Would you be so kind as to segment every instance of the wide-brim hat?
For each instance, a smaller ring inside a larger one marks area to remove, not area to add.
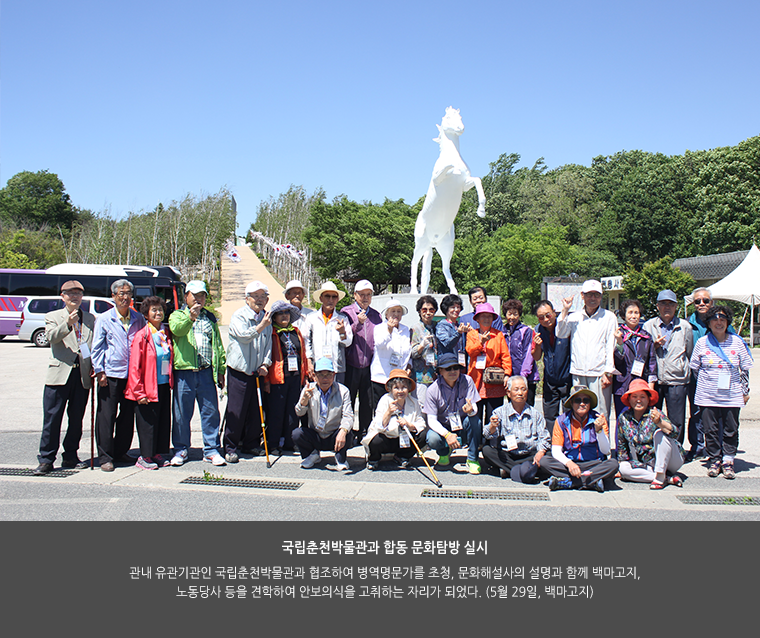
[[[338,301],[342,300],[346,294],[345,292],[339,290],[334,282],[328,280],[321,285],[321,287],[313,292],[313,298],[316,303],[321,303],[321,295],[325,292],[333,292],[338,294]]]
[[[389,384],[393,379],[400,378],[410,381],[411,385],[410,393],[416,389],[416,382],[406,370],[402,369],[393,369],[390,373],[388,379],[385,384],[385,387],[388,392],[390,392]]]
[[[446,353],[440,354],[436,365],[438,369],[451,367],[456,366],[460,368],[460,370],[464,370],[464,367],[460,365],[458,360],[458,356],[452,353]]]
[[[290,314],[290,322],[292,323],[296,321],[300,318],[301,314],[300,310],[295,306],[286,301],[278,300],[271,307],[270,311],[272,318],[276,313],[289,312]]]
[[[633,379],[630,384],[628,390],[621,397],[622,402],[626,407],[630,407],[630,395],[635,392],[643,391],[648,393],[650,406],[655,405],[659,399],[659,395],[656,391],[651,389],[648,383],[642,379]]]
[[[479,314],[486,313],[493,315],[494,319],[499,316],[498,315],[491,304],[487,302],[477,305],[473,318],[476,322]]]
[[[381,314],[385,317],[388,310],[392,308],[399,307],[402,309],[402,314],[405,315],[408,313],[408,309],[399,301],[392,298],[390,298],[386,303]]]
[[[564,403],[565,409],[572,409],[573,398],[580,395],[584,395],[589,397],[591,401],[591,408],[594,409],[598,404],[598,399],[596,394],[586,386],[580,385],[578,386],[572,386],[570,394]]]

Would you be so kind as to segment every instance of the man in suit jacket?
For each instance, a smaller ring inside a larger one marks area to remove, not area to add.
[[[34,471],[34,475],[44,475],[52,471],[60,440],[60,432],[64,412],[68,404],[68,426],[63,445],[64,449],[61,467],[81,469],[88,467],[78,459],[78,449],[82,433],[82,422],[92,381],[91,375],[92,365],[90,350],[92,343],[95,320],[94,315],[80,309],[84,291],[82,284],[75,280],[69,280],[61,286],[61,295],[66,307],[46,314],[46,336],[51,346],[51,354],[43,397],[44,420],[38,457],[39,465]]]

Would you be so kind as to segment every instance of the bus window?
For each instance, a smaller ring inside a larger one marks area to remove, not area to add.
[[[134,297],[134,303],[140,302],[147,297],[151,296],[153,294],[151,288],[146,286],[135,286]]]

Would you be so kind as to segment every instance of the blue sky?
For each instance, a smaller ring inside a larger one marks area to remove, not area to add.
[[[683,1],[513,3],[504,1],[268,2],[227,0],[203,1],[4,0],[0,6],[0,185],[20,171],[46,169],[59,175],[76,206],[119,215],[152,208],[190,193],[213,193],[226,185],[236,197],[241,232],[252,223],[259,202],[297,183],[310,191],[322,186],[330,199],[343,193],[356,201],[405,198],[411,204],[424,195],[438,148],[432,140],[446,106],[459,107],[466,126],[460,148],[474,175],[484,175],[501,153],[518,153],[529,167],[541,156],[550,168],[572,163],[588,165],[595,156],[635,149],[671,154],[731,145],[759,134],[760,89],[757,46],[760,3]]]

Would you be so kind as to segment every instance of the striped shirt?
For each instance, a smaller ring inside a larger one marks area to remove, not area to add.
[[[695,345],[690,364],[691,368],[698,374],[695,398],[695,404],[699,406],[720,407],[744,407],[743,390],[741,379],[741,370],[749,370],[753,365],[753,359],[740,337],[727,333],[724,341],[720,342],[721,349],[729,360],[730,366],[708,341],[709,335],[699,338]],[[730,383],[728,389],[719,389],[719,380],[725,374],[729,375]]]

